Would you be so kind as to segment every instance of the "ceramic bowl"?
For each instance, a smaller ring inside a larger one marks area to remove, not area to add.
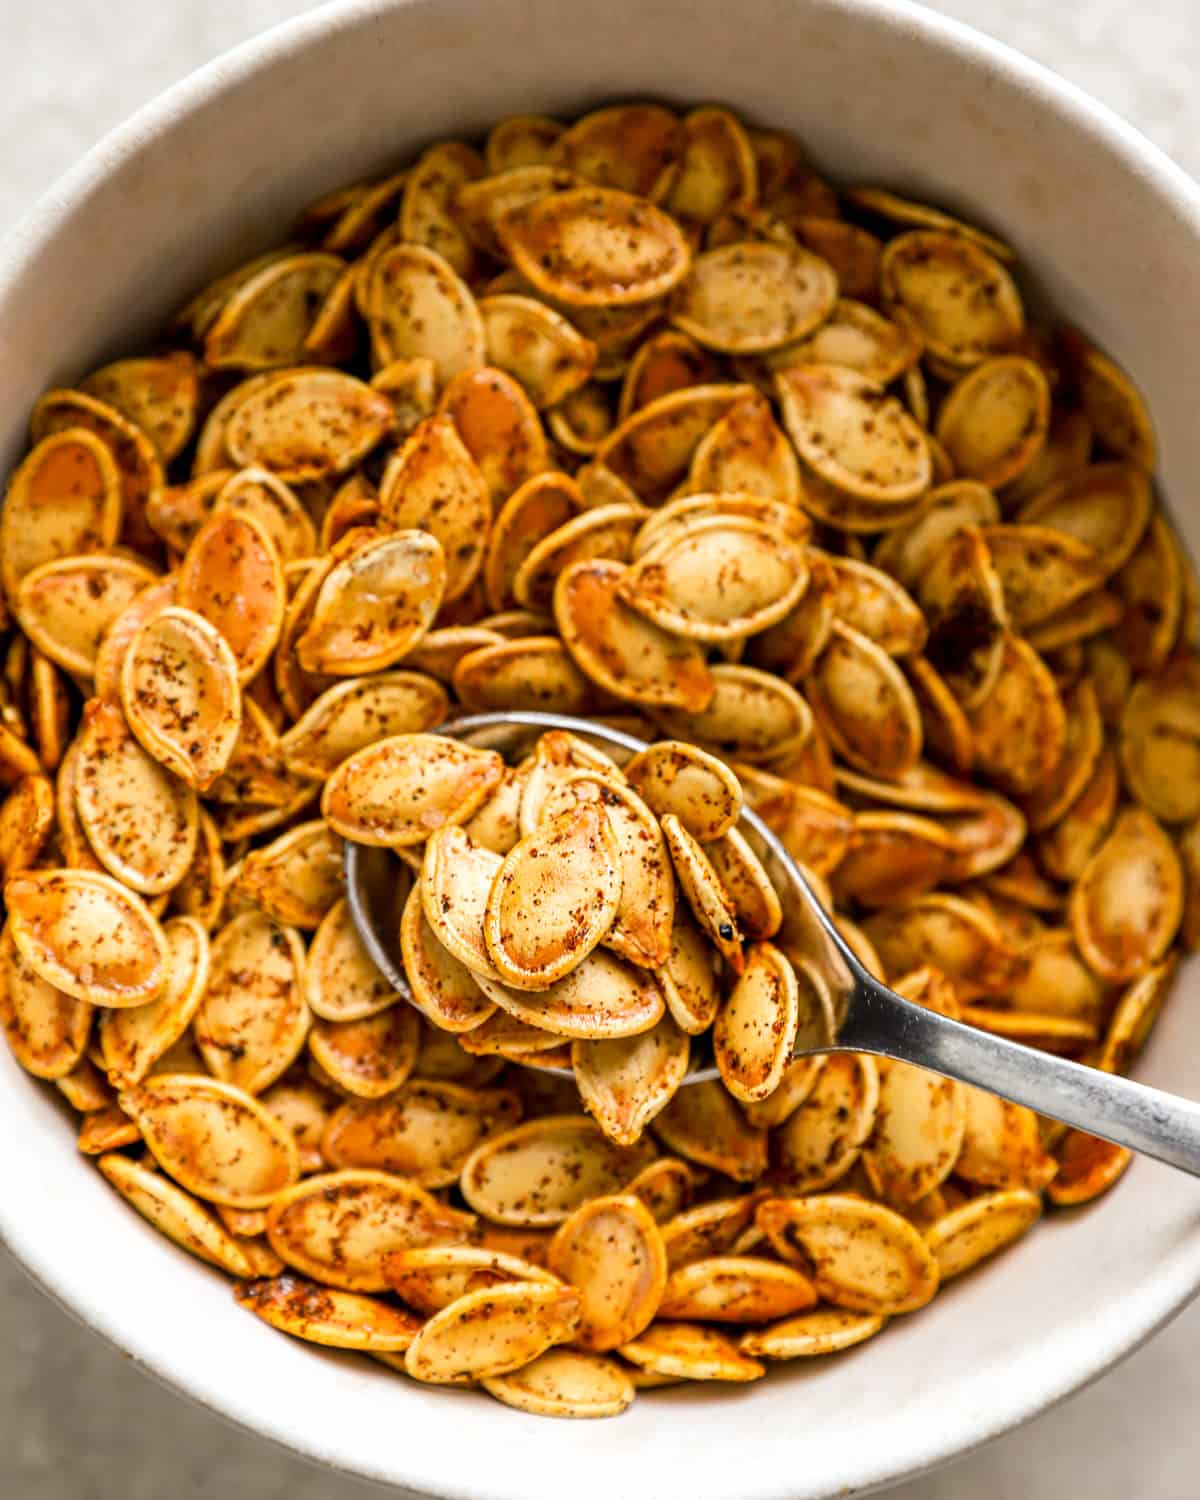
[[[914,6],[863,0],[354,0],[313,10],[195,74],[117,131],[51,191],[0,252],[0,469],[17,460],[35,396],[118,353],[136,349],[193,286],[282,234],[300,206],[329,188],[384,170],[438,136],[475,134],[509,111],[577,112],[598,101],[645,96],[728,103],[751,119],[795,130],[834,179],[883,183],[981,220],[1013,242],[1039,296],[1090,331],[1141,383],[1160,428],[1164,489],[1194,554],[1200,554],[1200,435],[1192,328],[1200,301],[1200,192],[1143,138],[1062,80],[979,35]],[[1200,1285],[1200,1184],[1140,1162],[1117,1191],[1081,1212],[1056,1213],[1021,1244],[858,1352],[779,1368],[752,1387],[680,1388],[645,1397],[618,1421],[570,1424],[522,1416],[479,1394],[421,1388],[364,1358],[326,1354],[278,1336],[235,1305],[226,1280],[175,1249],[132,1213],[74,1148],[74,1132],[53,1090],[31,1083],[0,1047],[0,1232],[31,1273],[68,1308],[168,1384],[260,1434],[336,1468],[455,1500],[731,1500],[805,1500],[866,1490],[946,1460],[1032,1416],[1108,1368],[1180,1308]],[[1199,969],[1187,968],[1139,1070],[1148,1082],[1200,1096]]]

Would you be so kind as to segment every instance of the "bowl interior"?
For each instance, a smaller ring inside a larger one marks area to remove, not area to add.
[[[1073,90],[972,33],[915,8],[850,0],[579,0],[376,0],[321,8],[214,65],[137,117],[54,190],[0,253],[0,461],[7,470],[24,443],[28,411],[40,391],[140,344],[196,284],[284,232],[299,206],[331,187],[389,167],[437,136],[477,133],[505,112],[578,112],[596,100],[641,96],[728,103],[753,121],[794,129],[836,180],[884,183],[974,216],[1013,241],[1039,295],[1083,326],[1141,382],[1161,431],[1164,491],[1193,554],[1200,552],[1200,515],[1189,486],[1200,465],[1200,435],[1183,321],[1200,303],[1200,205],[1192,185],[1139,138]],[[126,1209],[74,1150],[73,1133],[53,1092],[32,1085],[2,1050],[0,1090],[7,1127],[0,1135],[0,1232],[46,1287],[134,1358],[218,1411],[328,1463],[432,1494],[484,1500],[552,1500],[568,1485],[576,1500],[687,1494],[694,1500],[794,1500],[868,1488],[953,1455],[1045,1406],[1103,1369],[1181,1305],[1200,1282],[1200,1185],[1160,1167],[1140,1162],[1118,1191],[1084,1212],[1058,1214],[999,1262],[949,1288],[931,1308],[862,1350],[811,1367],[783,1366],[757,1387],[660,1391],[615,1423],[539,1422],[471,1393],[418,1388],[368,1360],[298,1348],[235,1307],[226,1280],[174,1249]],[[1187,968],[1138,1074],[1156,1085],[1200,1095],[1190,1019],[1200,976]]]

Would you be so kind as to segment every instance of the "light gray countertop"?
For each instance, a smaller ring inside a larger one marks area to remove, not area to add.
[[[0,1496],[5,1500],[285,1500],[366,1500],[380,1489],[319,1472],[168,1394],[53,1306],[0,1251]],[[0,0],[0,229],[6,228],[54,178],[100,136],[158,91],[226,48],[310,6],[301,0],[60,0],[52,5]],[[1130,1360],[1065,1405],[944,1471],[891,1492],[900,1500],[1127,1500],[1193,1500],[1200,1468],[1199,1303]],[[1200,176],[1200,32],[1193,0],[939,0],[933,8],[981,27],[1071,78],[1139,126],[1187,169]]]

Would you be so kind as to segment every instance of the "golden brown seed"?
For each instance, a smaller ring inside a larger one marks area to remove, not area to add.
[[[661,1232],[645,1205],[635,1196],[598,1197],[581,1206],[560,1226],[550,1244],[547,1257],[548,1268],[577,1289],[581,1302],[581,1317],[573,1340],[587,1350],[598,1351],[612,1350],[641,1334],[656,1316],[667,1280],[667,1262]]]
[[[573,1289],[537,1283],[518,1282],[469,1292],[425,1323],[405,1354],[405,1368],[412,1377],[426,1382],[451,1384],[508,1373],[532,1362],[551,1345],[570,1341],[580,1322],[580,1298]]]
[[[21,957],[46,982],[85,1002],[118,1008],[146,1004],[157,998],[167,983],[168,944],[160,926],[140,899],[108,875],[80,869],[26,871],[8,880],[4,892],[12,938]]]
[[[375,742],[344,760],[326,782],[322,795],[322,814],[337,833],[356,842],[395,848],[421,844],[443,826],[462,824],[478,810],[501,779],[504,764],[495,752],[478,750],[451,739],[425,734],[406,734]]]
[[[341,1170],[307,1178],[275,1196],[266,1216],[266,1234],[273,1249],[288,1266],[324,1283],[352,1291],[383,1292],[392,1284],[384,1269],[385,1257],[404,1248],[462,1241],[470,1234],[472,1217],[446,1208],[427,1192],[391,1174],[367,1170]]]
[[[521,1115],[518,1097],[505,1090],[477,1090],[443,1081],[412,1078],[399,1089],[380,1100],[347,1100],[332,1113],[321,1141],[322,1154],[331,1166],[369,1168],[406,1177],[416,1184],[431,1189],[452,1185],[479,1143],[512,1126]]]
[[[267,1207],[278,1192],[292,1184],[299,1176],[299,1160],[294,1137],[263,1106],[235,1086],[210,1078],[163,1073],[120,1095],[121,1108],[137,1125],[160,1166],[185,1188],[209,1202],[244,1208]]]
[[[890,1315],[917,1310],[933,1298],[938,1286],[938,1265],[922,1237],[904,1218],[882,1206],[848,1194],[826,1194],[813,1197],[769,1200],[758,1207],[757,1220],[782,1258],[811,1265],[813,1284],[821,1298],[853,1311]]]

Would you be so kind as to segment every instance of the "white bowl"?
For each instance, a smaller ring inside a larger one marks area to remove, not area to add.
[[[0,464],[16,461],[36,394],[140,343],[195,284],[282,233],[298,207],[328,188],[386,168],[438,135],[477,132],[508,111],[576,111],[596,100],[647,95],[728,102],[755,120],[795,129],[834,178],[889,184],[976,216],[1014,241],[1040,292],[1108,347],[1142,384],[1161,430],[1164,486],[1194,553],[1200,552],[1200,509],[1191,502],[1200,449],[1192,328],[1200,302],[1200,193],[1140,136],[1067,84],[981,36],[913,6],[858,0],[359,0],[322,8],[271,32],[195,75],[116,132],[43,200],[0,253]],[[790,1500],[862,1491],[939,1463],[1033,1415],[1109,1367],[1181,1307],[1200,1284],[1200,1185],[1166,1169],[1139,1162],[1118,1190],[1084,1212],[1054,1215],[1023,1243],[860,1351],[828,1361],[782,1367],[751,1388],[689,1388],[645,1397],[620,1421],[570,1425],[521,1416],[480,1395],[423,1389],[360,1357],[327,1355],[280,1337],[235,1306],[226,1281],[175,1249],[127,1209],[74,1149],[73,1133],[53,1090],[33,1085],[0,1047],[0,1232],[35,1277],[71,1310],[170,1385],[277,1442],[351,1472],[463,1500],[657,1500]],[[1148,1082],[1200,1096],[1191,1015],[1200,979],[1186,971],[1139,1071]]]

